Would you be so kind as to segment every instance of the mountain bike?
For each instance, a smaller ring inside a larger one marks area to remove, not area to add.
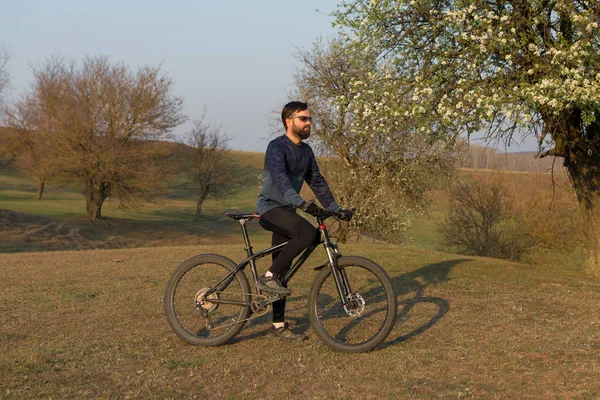
[[[254,286],[259,276],[255,261],[281,249],[287,242],[253,253],[246,224],[259,216],[253,213],[227,213],[226,215],[241,224],[247,258],[238,264],[226,257],[216,254],[201,254],[184,261],[173,273],[166,287],[164,298],[164,308],[169,325],[180,338],[193,345],[214,346],[228,342],[240,332],[248,320],[265,315],[269,310],[271,304],[282,297],[259,290]],[[334,212],[322,210],[317,216],[318,228],[321,233],[321,240],[309,247],[298,257],[282,279],[282,283],[288,283],[321,242],[327,254],[327,260],[313,269],[319,272],[314,279],[308,295],[308,313],[311,326],[322,341],[335,350],[348,353],[368,352],[383,342],[393,328],[397,312],[397,302],[389,276],[381,266],[364,257],[342,256],[337,244],[332,241],[324,221],[332,216],[339,221],[341,216]],[[249,265],[254,284],[252,289],[243,270]]]

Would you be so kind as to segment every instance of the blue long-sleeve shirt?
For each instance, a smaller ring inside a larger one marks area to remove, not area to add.
[[[302,141],[299,147],[288,136],[284,135],[271,141],[267,148],[264,165],[264,180],[263,187],[256,204],[258,213],[262,215],[269,210],[278,207],[287,207],[293,209],[300,206],[304,202],[299,193],[304,182],[306,181],[323,207],[338,212],[340,208],[337,204],[325,179],[321,174],[311,147]]]

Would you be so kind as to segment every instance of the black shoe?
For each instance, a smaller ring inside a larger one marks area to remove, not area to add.
[[[255,286],[260,290],[281,295],[283,296],[287,296],[291,294],[291,290],[283,286],[278,279],[273,276],[267,277],[263,276],[259,277]]]
[[[269,330],[270,335],[277,337],[283,340],[294,342],[299,342],[307,339],[307,336],[303,334],[297,334],[291,331],[287,322],[286,321],[284,326],[280,328],[276,328],[272,324]]]

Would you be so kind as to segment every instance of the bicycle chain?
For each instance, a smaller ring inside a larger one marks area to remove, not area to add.
[[[262,298],[263,300],[256,303],[254,299],[250,303],[251,316],[245,319],[241,320],[214,328],[212,326],[210,323],[210,316],[204,316],[207,320],[207,328],[212,331],[214,329],[221,329],[254,319],[260,317],[264,315],[268,312],[269,308],[268,306],[274,302],[282,298],[282,297],[276,295],[268,297],[264,295],[255,293],[240,293],[243,295],[247,295],[253,297]],[[230,293],[232,292],[216,291],[212,293],[220,294],[221,293]]]

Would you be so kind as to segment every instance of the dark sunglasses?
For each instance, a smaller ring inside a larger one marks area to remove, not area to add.
[[[291,119],[295,119],[294,118],[298,119],[302,122],[305,123],[311,121],[312,123],[312,117],[302,116],[292,116],[287,118]]]

